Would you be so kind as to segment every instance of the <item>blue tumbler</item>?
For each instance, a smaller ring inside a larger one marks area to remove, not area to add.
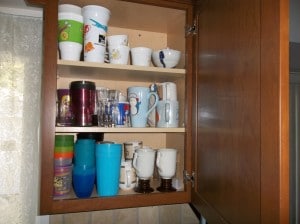
[[[121,164],[122,148],[122,144],[106,143],[96,143],[96,166],[97,192],[99,196],[114,196],[118,194],[119,184],[120,170]]]
[[[91,196],[94,186],[96,173],[96,169],[95,167],[85,166],[74,166],[73,169],[73,188],[75,193],[78,198],[87,198]]]
[[[84,166],[95,167],[95,140],[93,139],[78,139],[75,144],[74,147],[74,165],[77,166]]]

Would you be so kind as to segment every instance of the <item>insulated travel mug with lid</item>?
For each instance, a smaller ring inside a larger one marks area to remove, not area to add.
[[[94,82],[86,81],[74,81],[70,83],[70,94],[71,106],[74,117],[74,125],[77,126],[91,126],[92,124],[92,115],[94,114],[95,106],[95,95],[96,87]]]

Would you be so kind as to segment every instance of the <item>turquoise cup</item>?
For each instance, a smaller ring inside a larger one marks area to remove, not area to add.
[[[74,149],[74,165],[79,166],[84,166],[95,167],[95,140],[93,139],[78,139],[75,144]]]
[[[120,170],[121,164],[122,148],[122,144],[106,143],[96,143],[96,170],[97,188],[97,192],[99,196],[114,196],[118,194],[119,184]]]

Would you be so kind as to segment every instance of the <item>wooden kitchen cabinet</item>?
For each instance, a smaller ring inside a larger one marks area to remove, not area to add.
[[[40,214],[52,214],[122,208],[182,203],[189,203],[205,217],[209,223],[280,223],[284,224],[289,222],[288,131],[288,0],[249,0],[245,1],[235,0],[202,0],[197,1],[179,0],[132,0],[128,1],[106,0],[66,0],[62,1],[28,0],[32,4],[44,6],[44,59],[42,97],[41,143],[41,179]],[[89,131],[104,132],[105,138],[122,141],[136,135],[148,143],[153,143],[153,138],[158,139],[155,147],[180,147],[180,159],[177,171],[183,187],[179,191],[170,193],[132,194],[120,194],[115,197],[94,197],[87,199],[79,199],[75,197],[58,200],[52,197],[54,133],[75,133]],[[178,85],[180,108],[180,127],[176,129],[120,129],[55,127],[56,101],[56,89],[67,85],[73,79],[86,79],[124,90],[135,82],[146,86],[152,82],[173,81]],[[165,70],[152,67],[141,69],[134,66],[117,66],[80,62],[76,63],[58,60],[57,52],[57,7],[59,3],[70,3],[78,5],[98,4],[111,9],[112,13],[109,23],[109,33],[116,34],[122,32],[128,33],[133,46],[143,44],[155,49],[163,48],[167,46],[181,50],[183,54],[178,68]],[[190,181],[184,182],[184,173],[187,173]]]

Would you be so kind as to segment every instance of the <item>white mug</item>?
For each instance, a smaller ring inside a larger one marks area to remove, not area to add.
[[[107,40],[108,46],[117,46],[119,45],[128,46],[128,35],[124,35],[126,34],[122,35],[112,35],[107,37]]]
[[[157,116],[157,127],[161,127],[174,128],[178,127],[179,120],[178,116],[179,110],[179,105],[178,101],[162,100],[160,101],[158,101],[156,110]]]
[[[157,152],[149,147],[142,147],[144,148],[136,149],[136,150],[134,154],[133,163],[133,167],[135,168],[138,178],[141,179],[147,180],[151,178],[153,174],[154,170],[155,156],[155,152]]]
[[[135,150],[143,147],[143,142],[141,141],[128,141],[130,142],[125,142],[124,145],[124,157],[125,161],[130,161],[132,162],[134,155]]]
[[[152,49],[145,47],[134,47],[136,48],[131,48],[131,53],[132,65],[143,66],[150,66],[151,59]]]
[[[161,178],[164,179],[171,179],[174,175],[175,177],[176,167],[177,149],[166,148],[162,148],[164,149],[160,149],[157,151],[156,166],[158,167],[158,171]]]
[[[124,65],[128,63],[129,54],[129,50],[130,50],[128,46],[120,45],[111,45],[113,46],[108,46],[109,58],[109,60],[111,64],[124,64]]]
[[[150,113],[150,112],[154,110],[157,104],[158,100],[158,96],[156,92],[150,92],[150,88],[146,87],[133,86],[128,88],[127,91],[128,100],[130,104],[130,114],[131,126],[134,127],[146,127],[148,117]],[[151,96],[155,97],[155,101],[154,102],[150,108],[149,107],[150,98]]]
[[[177,88],[175,83],[171,82],[164,82],[159,84],[158,83],[159,91],[159,95],[161,100],[167,100],[176,101],[177,99]]]
[[[136,185],[136,174],[134,169],[130,161],[125,161],[121,162],[120,178],[119,183],[119,187],[123,190],[128,190],[133,189]]]

